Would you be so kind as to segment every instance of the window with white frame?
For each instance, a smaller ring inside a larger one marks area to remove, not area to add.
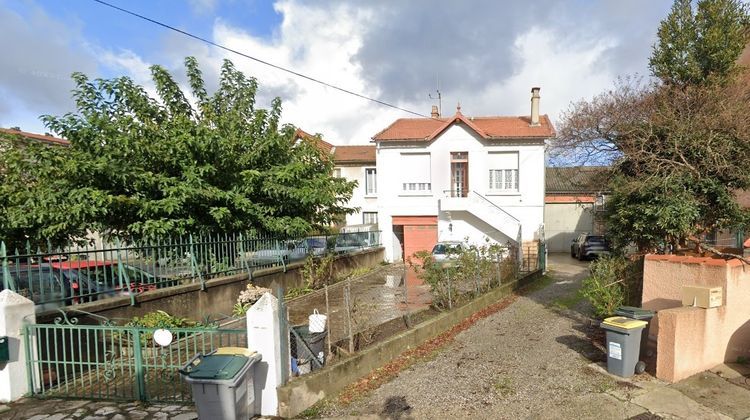
[[[341,178],[341,168],[334,168],[334,174],[333,172],[334,177],[339,178]]]
[[[401,163],[400,168],[402,184],[402,192],[409,194],[431,194],[431,178],[430,153],[401,153]]]
[[[519,186],[518,152],[497,152],[497,153],[488,153],[489,183],[488,187],[490,192],[519,192]]]
[[[378,213],[376,212],[364,212],[362,213],[363,217],[363,224],[378,224]]]
[[[377,194],[377,183],[376,168],[365,168],[365,189],[366,195],[373,195]]]

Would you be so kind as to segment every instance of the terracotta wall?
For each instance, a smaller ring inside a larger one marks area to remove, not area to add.
[[[642,301],[644,308],[658,311],[650,329],[651,338],[657,341],[657,359],[656,374],[660,379],[675,382],[725,362],[735,362],[738,357],[750,358],[750,267],[746,267],[738,260],[724,260],[692,257],[649,255],[645,259]],[[722,306],[709,309],[682,307],[682,285],[697,285],[723,288]]]

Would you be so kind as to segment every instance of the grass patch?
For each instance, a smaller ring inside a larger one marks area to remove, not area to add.
[[[501,378],[496,381],[493,385],[496,392],[503,397],[513,396],[516,392],[512,379],[508,377],[504,377],[506,378]]]
[[[535,292],[543,289],[549,286],[555,282],[555,279],[545,274],[525,287],[521,290],[521,294],[527,294]]]
[[[323,400],[308,408],[299,414],[297,418],[307,419],[314,418],[319,418],[323,411],[326,402],[327,401]]]
[[[552,307],[553,306],[560,309],[564,309],[568,310],[571,309],[580,303],[584,298],[577,290],[575,293],[555,299],[552,303]]]
[[[353,269],[349,276],[350,277],[354,278],[362,276],[372,271],[372,267],[359,267],[357,268]]]

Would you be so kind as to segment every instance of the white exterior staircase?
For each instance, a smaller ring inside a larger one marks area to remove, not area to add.
[[[480,194],[475,191],[471,191],[466,197],[445,197],[439,200],[439,208],[441,212],[464,211],[469,212],[502,233],[510,238],[515,238],[516,244],[521,245],[522,241],[522,225],[519,220]]]

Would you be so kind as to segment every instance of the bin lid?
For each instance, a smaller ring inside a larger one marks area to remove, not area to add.
[[[650,319],[655,315],[655,311],[648,310],[641,308],[629,306],[620,306],[615,312],[616,315],[626,316],[631,318],[638,319]]]
[[[234,378],[245,366],[248,361],[248,357],[239,355],[221,355],[212,354],[203,357],[199,363],[187,374],[191,379],[205,379],[224,380]]]
[[[247,348],[241,347],[221,347],[211,354],[213,355],[238,355],[243,356],[250,357],[257,353],[256,351]]]
[[[602,323],[602,325],[606,325],[628,330],[629,329],[635,329],[644,327],[649,323],[645,322],[647,321],[637,320],[621,316],[619,316],[606,318]]]

